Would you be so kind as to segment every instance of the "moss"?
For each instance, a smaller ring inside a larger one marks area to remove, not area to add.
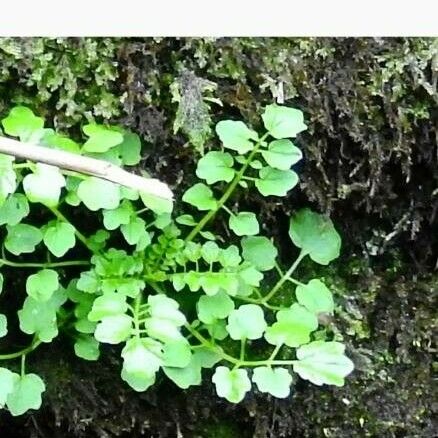
[[[429,274],[436,264],[438,237],[436,232],[438,204],[437,187],[436,123],[438,39],[423,38],[121,38],[50,38],[30,39],[0,38],[0,114],[16,103],[26,104],[53,121],[56,127],[77,136],[83,119],[96,118],[121,123],[144,137],[144,165],[154,174],[168,181],[178,194],[191,182],[196,151],[213,145],[212,125],[221,118],[245,119],[255,127],[260,125],[260,108],[276,99],[303,109],[310,129],[297,140],[306,157],[299,170],[301,186],[281,205],[257,195],[241,195],[235,201],[256,211],[265,232],[279,239],[285,264],[294,257],[286,236],[290,212],[306,204],[330,213],[343,238],[342,260],[327,268],[310,263],[300,267],[299,279],[322,278],[334,291],[338,305],[335,319],[328,321],[327,332],[344,338],[357,369],[344,388],[315,387],[298,380],[291,399],[276,401],[257,393],[248,397],[243,405],[233,406],[216,398],[207,377],[204,386],[182,392],[163,380],[157,388],[140,395],[128,390],[120,379],[117,352],[107,351],[99,365],[75,361],[60,345],[44,349],[46,357],[34,356],[32,364],[50,382],[44,410],[29,417],[3,420],[5,434],[13,435],[19,429],[24,436],[176,436],[210,435],[269,437],[297,436],[304,437],[429,437],[435,434],[432,372],[436,367],[433,336],[438,278]],[[278,299],[289,300],[293,290],[285,291]]]

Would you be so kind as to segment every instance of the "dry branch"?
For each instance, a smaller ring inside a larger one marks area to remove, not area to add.
[[[128,172],[113,164],[105,161],[83,156],[65,151],[21,142],[16,140],[4,137],[0,137],[0,153],[9,155],[66,169],[98,177],[143,192],[165,199],[171,200],[173,196],[172,192],[166,184],[154,178],[147,178]]]

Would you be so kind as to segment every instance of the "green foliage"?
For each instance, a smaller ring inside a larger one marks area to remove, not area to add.
[[[333,295],[320,279],[313,278],[304,283],[292,277],[301,260],[308,256],[318,264],[327,264],[340,254],[340,237],[329,218],[306,209],[292,215],[289,235],[300,253],[284,274],[276,240],[260,234],[261,227],[254,211],[239,211],[238,199],[229,209],[226,204],[237,191],[257,189],[263,196],[285,196],[298,182],[298,175],[289,168],[302,158],[302,152],[289,140],[305,129],[302,113],[295,109],[270,104],[261,117],[266,131],[258,133],[240,121],[228,120],[217,123],[216,131],[225,151],[209,151],[198,161],[196,175],[205,182],[197,182],[182,195],[182,214],[175,219],[171,216],[172,204],[95,177],[86,176],[39,164],[15,162],[12,158],[0,155],[0,236],[3,248],[0,266],[28,269],[22,308],[18,311],[19,329],[33,338],[28,347],[9,354],[0,354],[0,362],[22,358],[22,375],[16,374],[6,368],[0,368],[0,403],[15,416],[40,407],[44,383],[36,374],[26,374],[24,358],[41,343],[49,343],[61,332],[66,333],[77,356],[88,361],[99,360],[101,344],[121,345],[121,378],[136,391],[144,391],[155,384],[161,372],[182,389],[202,383],[204,369],[213,369],[212,378],[217,394],[233,403],[240,402],[252,388],[279,398],[288,398],[296,374],[316,384],[341,385],[354,366],[344,353],[344,345],[331,339],[334,335],[325,329],[327,340],[321,341],[318,314],[335,312]],[[140,144],[137,136],[118,127],[90,124],[84,126],[85,141],[82,145],[44,128],[44,124],[28,108],[18,107],[3,120],[6,134],[39,141],[46,146],[89,155],[118,164],[135,165],[140,159]],[[295,291],[279,304],[275,296],[287,281],[296,285]],[[0,314],[0,336],[8,336],[8,315]],[[206,228],[216,216],[228,229],[222,233],[220,227]],[[79,260],[67,260],[66,253],[77,254],[90,254]],[[9,253],[18,258],[11,260],[5,257]],[[0,273],[0,293],[4,277]],[[83,219],[71,223],[73,217]],[[30,261],[23,260],[32,253]]]

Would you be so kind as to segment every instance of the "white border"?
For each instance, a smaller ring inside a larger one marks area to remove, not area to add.
[[[291,36],[438,36],[438,2],[433,0],[418,0],[414,2],[406,0],[220,0],[127,0],[120,1],[78,0],[67,1],[58,0],[1,1],[0,12],[0,36]]]

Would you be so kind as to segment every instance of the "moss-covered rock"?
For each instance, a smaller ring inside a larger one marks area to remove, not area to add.
[[[438,39],[252,38],[52,38],[30,39],[4,38],[0,40],[0,112],[2,116],[12,104],[26,104],[53,121],[54,126],[79,138],[79,125],[86,119],[108,120],[126,125],[141,135],[145,143],[144,162],[149,171],[167,180],[179,194],[191,181],[195,156],[214,144],[213,124],[224,117],[245,119],[255,126],[260,125],[260,109],[274,100],[302,108],[310,129],[298,139],[306,157],[299,171],[302,184],[280,205],[255,195],[240,198],[241,205],[250,204],[263,219],[265,231],[282,235],[287,230],[287,213],[310,202],[320,209],[330,212],[343,236],[343,257],[333,268],[313,272],[311,266],[302,268],[303,276],[322,276],[336,294],[339,306],[335,320],[326,322],[337,337],[342,332],[357,369],[344,388],[326,389],[297,382],[292,399],[277,401],[255,393],[242,404],[236,407],[216,398],[210,385],[184,392],[165,382],[144,394],[135,394],[118,378],[119,360],[108,350],[99,365],[79,361],[59,343],[28,359],[30,364],[46,378],[48,389],[43,411],[14,420],[3,413],[0,417],[1,429],[5,436],[80,437],[146,436],[333,437],[434,437],[434,389],[432,380],[434,343],[433,335],[438,279],[430,274],[438,260],[438,191],[437,117]],[[285,260],[293,256],[285,243],[282,254]]]

